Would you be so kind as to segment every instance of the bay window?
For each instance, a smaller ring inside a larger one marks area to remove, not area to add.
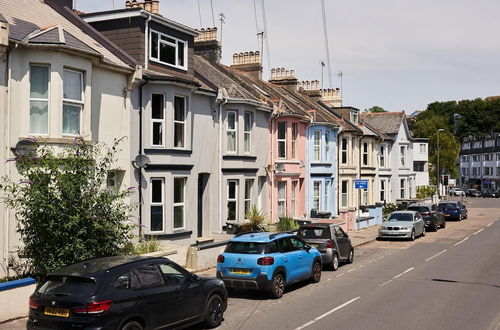
[[[165,104],[164,99],[164,94],[152,94],[151,101],[151,133],[152,131],[151,144],[153,146],[164,146],[164,133],[163,135],[165,124],[165,113],[164,108]]]
[[[386,149],[384,145],[381,145],[380,148],[380,167],[385,167],[386,165]]]
[[[319,131],[315,130],[313,136],[313,158],[315,162],[317,162],[321,161],[321,131]]]
[[[286,183],[285,181],[281,181],[279,182],[278,183],[278,216],[281,217],[286,216]]]
[[[237,220],[237,198],[238,180],[228,180],[227,183],[227,220]]]
[[[253,179],[248,179],[246,180],[245,181],[245,187],[244,204],[244,208],[245,216],[246,218],[246,214],[251,210],[252,190],[253,185],[254,181]]]
[[[406,165],[406,146],[400,146],[400,163],[401,167],[407,166]]]
[[[173,202],[174,218],[173,226],[174,230],[184,228],[185,210],[185,189],[186,177],[175,177],[174,180],[174,195],[173,193],[174,198]]]
[[[347,164],[348,162],[348,138],[342,138],[341,143],[341,164]]]
[[[49,89],[49,76],[50,70],[49,66],[39,65],[31,65],[30,70],[30,134],[43,135],[48,134],[48,111]]]
[[[287,158],[286,157],[286,122],[278,122],[278,158],[283,159]]]
[[[298,186],[298,182],[299,181],[296,180],[292,181],[291,197],[290,201],[291,203],[290,207],[291,217],[296,216],[296,200],[298,192],[297,191]]]
[[[237,112],[235,111],[228,111],[227,114],[227,129],[226,127],[227,135],[227,143],[226,148],[228,152],[236,152],[237,148]]]
[[[342,180],[341,183],[341,207],[346,208],[348,207],[348,187],[349,181],[347,180]]]
[[[314,181],[313,184],[313,209],[317,210],[318,212],[320,209],[320,203],[321,185],[321,181]]]
[[[185,148],[185,130],[186,108],[186,98],[179,96],[175,96],[174,99],[174,147],[179,148]]]
[[[368,154],[368,146],[369,146],[368,142],[363,142],[362,148],[363,146],[362,155],[362,162],[363,166],[368,166],[369,164],[368,159],[369,161]]]
[[[163,190],[164,184],[164,179],[160,178],[152,178],[151,181],[151,190],[150,213],[150,232],[162,232],[164,229],[164,194]]]
[[[246,153],[250,153],[251,151],[251,132],[253,124],[253,113],[251,112],[245,112],[244,117],[244,152]]]
[[[81,125],[81,113],[83,109],[83,73],[71,70],[65,69],[64,68],[63,75],[63,134],[70,135],[80,135]]]
[[[295,159],[296,157],[297,135],[298,137],[298,124],[296,123],[292,123],[292,128],[291,147],[291,155],[292,159]]]

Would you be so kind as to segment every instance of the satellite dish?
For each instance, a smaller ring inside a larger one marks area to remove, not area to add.
[[[143,168],[147,166],[147,165],[151,163],[151,161],[148,156],[144,155],[140,154],[142,155],[137,155],[134,160],[134,166],[138,168]]]
[[[276,171],[281,172],[285,170],[285,167],[283,163],[278,163],[276,166]]]
[[[22,157],[33,155],[35,154],[37,147],[38,149],[38,144],[35,142],[29,139],[24,139],[22,140],[18,141],[14,149],[14,153]]]

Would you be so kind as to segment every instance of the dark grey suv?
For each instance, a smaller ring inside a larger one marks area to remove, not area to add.
[[[347,234],[343,231],[341,227],[335,224],[321,223],[309,224],[301,225],[297,232],[297,236],[303,239],[308,244],[318,249],[322,257],[322,264],[333,270],[337,270],[339,266],[340,261],[348,263],[352,263],[354,259],[354,251],[349,238]]]
[[[407,209],[413,211],[418,211],[421,215],[425,223],[425,227],[433,231],[437,231],[440,228],[446,228],[446,223],[445,218],[443,212],[438,209],[436,205],[424,204],[411,204]]]

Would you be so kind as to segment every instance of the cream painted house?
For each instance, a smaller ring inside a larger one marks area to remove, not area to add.
[[[79,136],[90,143],[103,142],[109,145],[117,138],[124,138],[115,168],[115,184],[124,187],[130,186],[130,108],[129,91],[132,87],[135,68],[135,61],[111,45],[64,5],[65,1],[47,1],[29,0],[29,10],[19,5],[18,1],[3,0],[0,12],[4,19],[2,24],[8,29],[8,41],[1,35],[0,58],[0,116],[2,124],[0,128],[0,162],[7,165],[1,167],[0,175],[9,175],[13,180],[17,177],[16,163],[8,160],[14,157],[13,149],[20,140],[32,139],[61,149]],[[0,277],[11,274],[8,260],[15,255],[21,245],[20,239],[16,231],[15,213],[0,204],[1,244]]]

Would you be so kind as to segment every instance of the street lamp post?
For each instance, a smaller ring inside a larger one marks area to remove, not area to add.
[[[441,128],[437,130],[437,183],[438,199],[440,199],[441,198],[440,193],[440,176],[439,159],[439,154],[440,150],[439,141],[439,133],[445,130]]]

